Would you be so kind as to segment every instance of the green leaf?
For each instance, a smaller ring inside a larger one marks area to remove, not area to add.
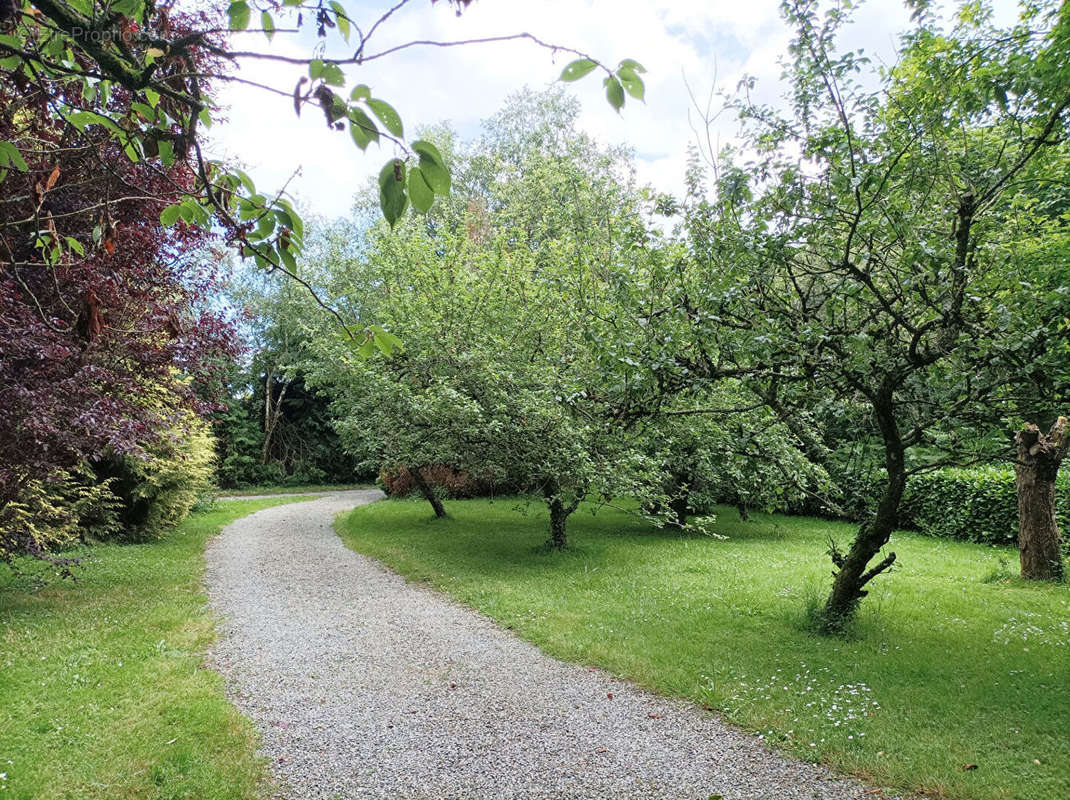
[[[380,197],[380,204],[385,218],[392,228],[405,211],[408,201],[405,191],[405,163],[397,159],[392,159],[384,165],[379,177]]]
[[[11,165],[22,172],[28,171],[28,166],[15,145],[9,142],[0,140],[0,157],[3,165]]]
[[[431,142],[420,140],[412,143],[411,147],[419,156],[419,167],[424,178],[435,193],[442,195],[449,195],[451,180],[450,174],[438,149]]]
[[[261,12],[261,26],[268,40],[272,41],[275,31],[275,25],[272,16],[267,11]]]
[[[85,256],[85,249],[81,242],[70,236],[66,237],[66,242],[69,248],[75,252],[80,256]]]
[[[145,91],[146,98],[149,106],[155,109],[159,103],[160,97],[159,93],[147,87]]]
[[[154,109],[145,103],[136,102],[132,102],[129,107],[134,111],[135,111],[146,120],[150,120],[154,119],[156,115]]]
[[[627,69],[637,73],[645,73],[646,69],[638,62],[633,59],[623,59],[620,63],[618,70]]]
[[[372,333],[372,340],[383,355],[390,356],[395,349],[401,349],[401,340],[396,336],[377,325],[369,327]]]
[[[130,138],[124,148],[124,152],[128,158],[133,163],[138,163],[142,160],[143,156],[138,143],[135,139]]]
[[[297,239],[303,238],[304,229],[303,226],[303,220],[288,201],[284,199],[277,200],[277,205],[284,210],[289,217],[291,222],[290,226]]]
[[[404,136],[402,121],[399,115],[393,107],[388,103],[382,100],[374,98],[370,98],[366,101],[369,108],[372,110],[388,131],[399,138]]]
[[[111,10],[128,17],[133,18],[141,15],[144,8],[144,0],[115,0],[111,5]]]
[[[231,31],[244,31],[248,26],[251,15],[251,10],[249,4],[243,0],[237,0],[231,3],[228,9],[229,26]]]
[[[579,80],[591,72],[597,67],[597,63],[591,59],[587,58],[582,58],[573,61],[565,66],[560,76],[560,81],[569,82]]]
[[[249,175],[239,168],[233,168],[232,173],[237,176],[241,183],[250,194],[256,194],[255,184]]]
[[[354,87],[351,93],[351,101],[362,101],[370,99],[371,96],[369,87],[364,84],[359,84]]]
[[[379,141],[379,133],[376,125],[360,107],[353,107],[349,109],[350,131],[353,140],[361,150],[365,150],[370,143]]]
[[[309,63],[309,76],[312,80],[316,80],[321,76],[324,67],[324,63],[322,59],[312,59]]]
[[[295,257],[288,249],[279,248],[277,251],[279,258],[283,265],[292,273],[296,274],[298,269]]]
[[[336,23],[341,34],[346,41],[349,41],[350,29],[350,22],[342,5],[335,0],[331,0],[330,5],[335,14]]]
[[[376,347],[374,340],[374,334],[362,343],[358,349],[358,353],[361,358],[365,360],[369,359],[374,354]]]
[[[624,104],[625,98],[623,87],[619,79],[615,76],[610,76],[605,79],[604,83],[607,99],[610,104],[618,113]]]
[[[435,193],[424,176],[420,167],[415,167],[408,171],[408,192],[414,208],[421,212],[427,212],[433,204]]]
[[[160,221],[163,226],[169,227],[175,224],[182,212],[182,204],[172,204],[165,208],[160,215]]]
[[[160,139],[157,144],[160,158],[165,167],[169,167],[173,165],[175,161],[175,157],[172,143],[166,139]]]
[[[259,220],[255,231],[250,234],[255,241],[263,241],[271,237],[275,230],[276,226],[276,220],[272,214],[264,214]]]
[[[325,83],[335,86],[345,86],[345,81],[344,73],[339,65],[333,62],[324,62],[321,69],[320,76]]]
[[[639,100],[644,100],[644,95],[645,89],[643,81],[635,72],[628,68],[624,67],[617,71],[617,76],[627,93]]]

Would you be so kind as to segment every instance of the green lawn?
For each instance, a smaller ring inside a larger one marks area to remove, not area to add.
[[[449,519],[435,521],[423,502],[389,501],[359,508],[338,523],[348,546],[379,559],[413,579],[424,580],[494,618],[558,658],[597,665],[659,692],[693,699],[801,757],[823,761],[882,785],[952,798],[1055,800],[1070,797],[1070,588],[1025,584],[1012,578],[1016,552],[902,533],[892,539],[899,567],[877,581],[864,605],[856,634],[850,640],[818,638],[804,631],[805,605],[822,597],[832,569],[825,552],[829,533],[842,542],[853,534],[853,526],[812,519],[756,514],[744,524],[734,510],[722,509],[717,528],[726,540],[654,530],[620,511],[577,512],[569,522],[574,550],[550,554],[536,548],[546,537],[546,514],[536,505],[518,514],[515,500],[448,502]]]
[[[254,511],[293,500],[274,499],[220,504],[215,511],[191,517],[167,539],[148,545],[96,546],[76,582],[55,581],[40,590],[0,568],[0,799],[49,800],[182,798],[209,800],[263,797],[267,787],[264,766],[256,754],[256,738],[251,724],[224,699],[222,677],[205,667],[202,656],[214,637],[213,619],[201,589],[204,543],[226,523]]]

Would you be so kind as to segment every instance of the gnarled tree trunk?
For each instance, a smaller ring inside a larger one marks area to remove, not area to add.
[[[1055,484],[1058,470],[1070,444],[1067,418],[1060,417],[1045,436],[1035,424],[1028,424],[1016,435],[1017,459],[1015,470],[1019,518],[1019,546],[1022,577],[1028,579],[1061,581],[1064,577],[1061,534],[1058,528],[1055,513]]]
[[[874,517],[862,524],[847,554],[842,554],[833,546],[829,553],[836,567],[832,589],[826,603],[820,623],[821,632],[832,634],[841,633],[852,619],[862,598],[868,594],[864,587],[875,577],[891,567],[897,556],[891,553],[871,568],[866,569],[870,561],[888,541],[895,527],[899,506],[906,486],[905,450],[895,421],[891,393],[876,399],[874,411],[884,441],[887,482]]]
[[[434,511],[436,518],[442,518],[446,516],[446,512],[443,504],[433,489],[424,478],[421,471],[423,467],[409,467],[408,471],[421,494],[431,505]]]

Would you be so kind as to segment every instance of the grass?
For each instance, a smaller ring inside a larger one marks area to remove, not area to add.
[[[190,517],[169,538],[152,544],[96,546],[76,582],[56,580],[40,589],[0,568],[0,799],[49,800],[195,799],[215,800],[262,797],[266,787],[266,769],[257,755],[254,728],[224,699],[222,677],[204,666],[203,654],[214,638],[214,626],[201,585],[204,543],[224,525],[251,512],[292,500],[273,499],[219,504],[215,511]]]
[[[237,498],[251,496],[272,495],[281,494],[330,492],[357,489],[372,488],[370,484],[312,484],[310,485],[273,485],[240,489],[218,489],[220,496]]]
[[[720,508],[719,539],[655,530],[621,511],[603,509],[595,517],[581,509],[569,520],[573,549],[558,554],[537,550],[547,536],[546,514],[533,505],[522,515],[509,500],[449,502],[450,519],[433,520],[426,504],[393,500],[362,507],[338,521],[338,529],[349,547],[379,559],[410,578],[429,583],[495,619],[558,658],[600,666],[663,694],[690,698],[798,756],[821,761],[882,786],[972,800],[1048,800],[1070,797],[1070,588],[1022,583],[1010,574],[1018,556],[1013,551],[899,532],[890,545],[900,558],[892,575],[879,577],[865,601],[852,639],[819,638],[806,632],[806,607],[823,600],[832,567],[825,552],[830,533],[842,543],[854,534],[854,526],[821,520],[757,514],[744,524],[733,509]]]

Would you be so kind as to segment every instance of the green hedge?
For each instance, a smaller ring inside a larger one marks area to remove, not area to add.
[[[1017,543],[1018,521],[1014,470],[1006,467],[979,467],[966,469],[946,469],[915,475],[910,479],[900,513],[900,526],[915,529],[928,534],[991,544],[1013,544]],[[1057,484],[1057,515],[1060,521],[1070,520],[1070,475],[1063,474]]]
[[[1017,505],[1014,470],[1010,467],[989,466],[968,468],[947,468],[910,477],[900,510],[898,524],[903,529],[915,530],[931,535],[991,544],[1016,545],[1018,528]],[[860,521],[873,512],[884,488],[884,470],[874,469],[863,474],[846,470],[832,477],[834,485],[840,489],[836,510],[813,499],[791,505],[786,511],[796,514],[837,518]],[[1065,533],[1070,525],[1070,469],[1059,476],[1056,494],[1057,517]]]

